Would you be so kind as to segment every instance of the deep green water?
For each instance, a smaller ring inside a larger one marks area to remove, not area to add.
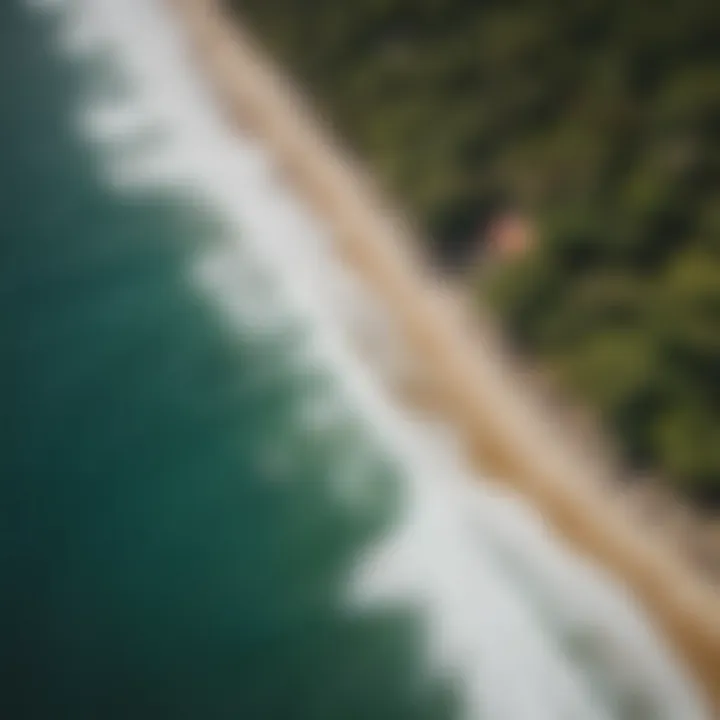
[[[294,373],[292,360],[303,331],[265,337],[233,329],[191,281],[193,262],[215,241],[217,221],[178,193],[117,194],[99,178],[96,159],[70,120],[89,78],[88,68],[62,60],[52,49],[51,21],[4,1],[0,10],[1,140],[0,187],[3,390],[2,394],[0,647],[3,718],[439,718],[452,715],[454,700],[447,687],[421,677],[418,629],[410,614],[349,611],[341,599],[353,559],[393,518],[392,468],[378,451],[374,475],[387,489],[382,500],[352,511],[332,498],[328,485],[343,454],[366,440],[351,421],[321,436],[293,426],[294,414],[309,394],[333,391],[330,376]],[[290,464],[278,469],[272,462],[276,443],[292,450]]]

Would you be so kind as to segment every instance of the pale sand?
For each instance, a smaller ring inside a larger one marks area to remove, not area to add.
[[[443,291],[417,254],[410,232],[384,205],[361,169],[349,163],[328,132],[238,24],[221,17],[214,0],[169,0],[181,17],[200,62],[230,120],[261,139],[283,169],[297,193],[333,228],[340,252],[392,312],[398,327],[416,357],[423,358],[423,386],[410,393],[457,428],[471,457],[483,474],[499,479],[523,495],[539,509],[547,520],[577,551],[585,554],[626,583],[720,710],[720,596],[670,546],[644,528],[612,494],[595,464],[579,456],[565,439],[555,435],[507,365],[494,335]]]

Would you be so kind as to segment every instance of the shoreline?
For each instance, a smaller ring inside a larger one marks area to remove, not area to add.
[[[618,502],[602,473],[578,456],[552,425],[550,429],[503,362],[503,354],[489,328],[443,292],[411,240],[413,233],[383,204],[363,171],[348,162],[325,128],[239,26],[220,13],[214,0],[169,0],[187,34],[198,63],[229,120],[262,140],[299,196],[328,223],[337,242],[337,251],[390,310],[405,342],[423,362],[424,401],[459,431],[471,465],[513,489],[538,509],[550,525],[566,543],[620,580],[631,592],[706,693],[716,711],[720,711],[720,595],[672,549]]]

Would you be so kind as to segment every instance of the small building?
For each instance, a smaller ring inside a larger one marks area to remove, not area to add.
[[[531,223],[522,213],[515,211],[509,211],[500,214],[490,221],[482,233],[481,242],[481,253],[484,259],[496,261],[514,260],[528,252],[533,246],[536,240],[534,231]]]

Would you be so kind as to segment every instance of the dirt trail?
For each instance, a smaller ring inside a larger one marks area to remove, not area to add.
[[[413,355],[424,359],[423,402],[457,428],[468,453],[482,473],[499,479],[526,497],[576,550],[585,554],[619,578],[629,587],[707,692],[720,713],[720,594],[660,538],[652,536],[614,495],[594,464],[579,456],[565,439],[554,433],[506,365],[496,339],[444,292],[418,255],[411,231],[385,206],[362,171],[351,164],[323,126],[238,24],[222,16],[214,0],[168,0],[180,15],[201,64],[231,122],[261,139],[299,194],[333,229],[339,251],[390,311]]]

